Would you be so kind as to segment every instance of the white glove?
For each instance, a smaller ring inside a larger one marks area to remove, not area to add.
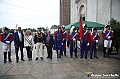
[[[11,41],[7,41],[5,42],[9,44],[10,42]]]
[[[34,48],[36,49],[36,44],[34,44]]]
[[[63,43],[62,44],[63,46]]]
[[[87,43],[87,45],[88,47],[90,43]]]
[[[108,39],[112,38],[110,37],[112,36],[108,36]]]
[[[95,41],[98,42],[98,40]]]
[[[45,44],[42,45],[45,46]]]
[[[73,37],[73,41],[76,41],[75,37],[74,39]]]

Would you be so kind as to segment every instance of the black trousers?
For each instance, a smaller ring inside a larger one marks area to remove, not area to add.
[[[63,50],[56,50],[57,54],[57,58],[61,57],[62,51]]]
[[[107,52],[106,51],[107,48],[105,47],[104,46],[104,51],[103,56],[106,57],[106,53],[107,55],[108,58],[111,52],[111,47],[110,49],[109,47]]]
[[[27,46],[26,49],[27,53],[27,57],[30,58],[32,58],[32,51],[30,51],[30,46]]]
[[[21,59],[23,59],[23,46],[21,45],[19,46],[18,47],[18,48],[15,47],[16,59],[18,60],[19,58],[18,53],[20,47],[21,55]]]
[[[11,61],[11,52],[9,50],[8,55],[8,60]],[[7,52],[4,52],[4,60],[6,63],[7,57]]]
[[[69,47],[70,43],[69,39],[67,42],[67,47]]]
[[[48,58],[52,59],[52,47],[51,46],[47,46],[47,48]]]
[[[61,55],[63,55],[63,53],[66,57],[66,47],[64,51],[61,51]]]

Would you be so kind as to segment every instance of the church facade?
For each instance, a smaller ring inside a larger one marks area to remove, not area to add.
[[[71,0],[71,23],[73,23],[79,21],[80,17],[80,14],[82,14],[83,20],[88,21],[99,22],[97,23],[106,24],[104,25],[108,24],[108,20],[109,22],[111,18],[115,18],[113,19],[120,21],[120,9],[119,11],[120,7],[120,0]]]

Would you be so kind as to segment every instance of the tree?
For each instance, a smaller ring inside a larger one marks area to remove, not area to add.
[[[119,48],[120,46],[120,21],[119,23],[116,19],[115,21],[113,18],[109,21],[109,23],[111,27],[111,28],[114,32],[113,44]]]
[[[45,27],[42,27],[42,30],[45,31],[46,31]]]
[[[10,29],[9,33],[10,31],[10,33],[14,33],[14,29]]]
[[[57,29],[59,27],[57,25],[53,25],[52,24],[51,29]]]
[[[0,33],[2,33],[2,28],[0,28]]]
[[[46,28],[46,31],[49,30],[48,25]]]

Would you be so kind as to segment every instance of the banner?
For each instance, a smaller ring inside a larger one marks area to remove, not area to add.
[[[80,27],[79,25],[80,33],[80,41],[83,37],[83,31],[82,20],[82,15],[80,15],[80,23],[79,21]]]

